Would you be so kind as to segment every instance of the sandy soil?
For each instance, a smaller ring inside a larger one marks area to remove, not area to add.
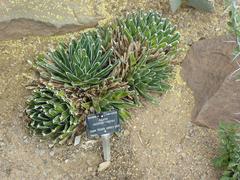
[[[76,146],[69,146],[51,147],[49,142],[43,142],[37,137],[30,136],[26,127],[24,112],[25,102],[30,93],[25,87],[30,81],[27,77],[33,75],[32,71],[26,60],[31,60],[39,53],[55,46],[56,43],[62,40],[67,40],[79,33],[57,37],[30,37],[12,41],[1,41],[0,44],[0,120],[0,179],[120,179],[200,179],[213,180],[218,178],[218,172],[211,166],[211,159],[216,155],[217,136],[215,131],[204,128],[198,127],[190,123],[191,111],[194,105],[194,101],[191,92],[181,78],[180,73],[181,67],[176,65],[176,78],[172,81],[173,88],[159,99],[159,105],[155,105],[148,103],[144,103],[145,106],[139,109],[133,110],[132,119],[124,125],[125,129],[119,136],[114,136],[112,140],[112,154],[113,158],[110,168],[103,172],[97,173],[98,164],[102,162],[101,151],[101,147],[99,141],[88,141],[84,134],[81,138],[81,143]],[[176,60],[181,62],[192,43],[202,38],[208,38],[223,34],[226,30],[226,18],[223,14],[223,3],[216,4],[216,12],[212,14],[201,13],[192,9],[183,8],[174,15],[168,13],[163,5],[155,1],[149,1],[148,8],[162,9],[166,16],[170,18],[173,22],[177,24],[182,35],[182,39],[181,46],[182,50]]]

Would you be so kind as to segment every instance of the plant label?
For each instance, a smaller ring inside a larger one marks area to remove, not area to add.
[[[113,111],[108,111],[95,114],[90,114],[92,115],[87,116],[86,121],[87,129],[87,133],[89,137],[92,137],[101,136],[105,134],[111,134],[115,132],[117,132],[121,130],[120,121],[118,114],[119,113],[115,110],[111,110]]]

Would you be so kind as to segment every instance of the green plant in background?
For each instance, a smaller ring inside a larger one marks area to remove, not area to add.
[[[230,18],[230,22],[229,20],[228,25],[230,29],[230,31],[234,33],[236,37],[236,47],[233,54],[233,61],[238,62],[240,55],[240,14],[238,6],[236,0],[232,0],[230,3],[230,1],[226,2],[230,8],[229,14]]]
[[[153,92],[163,93],[170,87],[168,83],[172,73],[172,69],[171,60],[176,54],[180,36],[175,27],[166,19],[162,17],[159,13],[151,11],[147,12],[140,11],[115,20],[111,24],[99,27],[94,31],[83,33],[78,40],[72,40],[69,44],[61,43],[57,49],[44,56],[39,56],[35,64],[40,75],[39,82],[40,86],[47,86],[33,92],[33,96],[27,108],[27,113],[31,120],[30,127],[36,132],[46,137],[52,137],[55,141],[61,143],[74,136],[77,130],[82,129],[84,120],[88,114],[97,112],[106,111],[114,109],[118,110],[121,119],[124,120],[130,117],[128,109],[140,105],[139,96],[152,100],[154,99],[148,93]],[[64,107],[58,109],[59,104]],[[76,109],[76,113],[71,113]],[[40,104],[36,103],[40,100]]]
[[[172,12],[174,12],[183,4],[185,4],[189,6],[193,7],[197,9],[206,11],[211,12],[214,10],[214,1],[212,0],[169,0],[170,5]]]
[[[238,124],[224,123],[225,124],[220,124],[219,133],[220,140],[219,155],[214,159],[214,163],[215,167],[223,169],[223,176],[222,174],[221,180],[239,180],[240,178],[240,125]]]
[[[77,116],[77,111],[74,106],[69,99],[66,98],[64,91],[58,91],[48,87],[44,87],[36,90],[34,90],[32,98],[28,102],[28,104],[26,112],[28,116],[29,116],[31,120],[28,126],[33,130],[34,134],[38,134],[45,138],[51,138],[55,140],[55,142],[63,143],[71,137],[76,131],[78,125],[80,121],[80,117]]]

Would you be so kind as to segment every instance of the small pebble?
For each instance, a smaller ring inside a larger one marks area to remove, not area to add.
[[[24,139],[23,143],[24,142],[26,145],[28,143],[28,139]]]
[[[177,145],[176,150],[177,154],[178,153],[182,152],[182,148],[181,145]]]
[[[124,131],[124,136],[129,136],[130,132],[127,130]]]
[[[80,144],[81,136],[76,136],[74,142],[74,146],[78,146],[76,145]]]
[[[110,165],[110,161],[106,161],[106,162],[101,163],[98,168],[98,172],[100,172],[106,170]]]
[[[23,113],[19,113],[18,117],[21,118],[23,117]]]
[[[93,170],[93,168],[92,167],[88,167],[88,172],[92,172]]]
[[[54,145],[55,144],[49,144],[49,148],[52,148]]]
[[[54,151],[51,151],[50,154],[50,156],[54,156],[55,152],[54,154]]]
[[[180,156],[184,159],[186,158],[186,154],[184,153],[183,152]]]

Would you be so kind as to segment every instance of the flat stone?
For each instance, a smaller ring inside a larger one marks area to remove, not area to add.
[[[28,1],[22,0],[14,1],[2,0],[0,3],[0,40],[14,39],[29,35],[45,35],[62,34],[68,32],[78,31],[85,28],[93,27],[97,25],[99,20],[103,19],[103,17],[99,12],[98,6],[94,6],[97,8],[89,7],[85,1],[55,0],[42,0],[40,3],[39,0],[34,0]]]

